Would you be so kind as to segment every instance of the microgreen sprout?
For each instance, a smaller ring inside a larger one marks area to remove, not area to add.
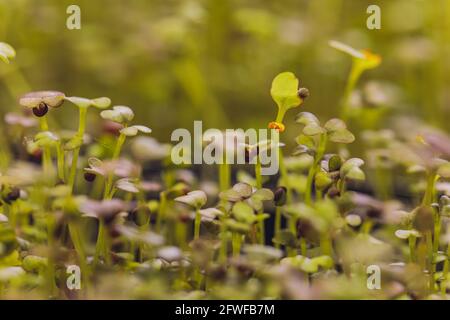
[[[87,112],[88,108],[92,106],[96,108],[102,109],[107,108],[111,104],[111,100],[106,97],[102,97],[93,99],[89,99],[78,97],[66,97],[65,99],[71,102],[78,107],[79,111],[79,121],[78,130],[76,134],[68,143],[71,149],[73,149],[72,162],[69,175],[68,183],[72,191],[73,190],[75,182],[77,168],[78,164],[78,160],[81,147],[83,144],[83,140],[86,128],[86,122]]]
[[[347,120],[350,115],[350,110],[349,108],[351,95],[359,79],[364,71],[376,68],[380,65],[382,60],[381,56],[375,54],[368,50],[357,50],[341,42],[332,40],[328,43],[332,47],[351,56],[352,58],[352,65],[350,73],[347,82],[344,94],[342,101],[342,105],[341,114],[342,119]]]
[[[4,62],[8,64],[9,64],[9,60],[15,58],[16,54],[16,53],[13,47],[10,45],[4,42],[0,42],[0,59]]]

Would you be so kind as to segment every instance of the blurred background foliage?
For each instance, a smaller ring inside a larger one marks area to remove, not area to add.
[[[9,65],[0,67],[0,109],[2,114],[18,108],[18,96],[29,90],[54,89],[72,95],[89,97],[108,96],[117,104],[128,105],[134,109],[140,122],[153,128],[153,136],[168,142],[172,130],[179,127],[192,128],[193,120],[203,119],[204,127],[233,128],[265,127],[276,115],[276,108],[269,94],[270,84],[275,75],[287,69],[300,77],[301,85],[310,89],[311,96],[301,109],[318,114],[322,120],[339,115],[339,104],[351,64],[351,58],[327,46],[330,39],[339,40],[359,49],[367,48],[383,57],[382,66],[365,74],[358,85],[359,89],[373,81],[396,93],[396,99],[385,101],[390,113],[417,117],[436,127],[448,130],[450,107],[450,0],[313,0],[126,0],[120,1],[90,0],[0,0],[0,40],[10,43],[17,51],[17,58]],[[366,26],[367,8],[370,4],[380,5],[382,12],[382,30],[368,30]],[[66,7],[74,3],[81,7],[82,30],[66,29]],[[54,124],[76,128],[76,109],[67,107],[65,111],[53,112]],[[289,138],[300,132],[293,124],[296,112],[291,112],[285,121]],[[97,115],[91,113],[90,125],[94,127]],[[384,120],[371,126],[388,127]]]

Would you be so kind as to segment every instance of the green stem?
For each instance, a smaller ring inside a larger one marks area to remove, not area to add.
[[[303,236],[300,240],[300,245],[301,255],[307,257],[307,245],[306,240]]]
[[[200,229],[201,219],[201,215],[199,210],[197,207],[195,215],[194,235],[194,239],[196,240],[199,239],[200,235]]]
[[[166,209],[167,205],[167,200],[165,192],[164,191],[160,193],[160,202],[159,204],[157,217],[156,224],[156,231],[159,232],[161,231],[162,220],[165,214]]]
[[[220,164],[219,165],[219,182],[220,190],[223,191],[224,191],[230,188],[230,166],[227,162],[226,164],[226,160],[224,158],[224,162]]]
[[[221,222],[220,225],[220,234],[221,244],[218,257],[219,263],[224,263],[226,262],[227,254],[228,240],[227,233],[227,229],[225,223],[225,219],[224,217],[220,217]]]
[[[59,179],[64,182],[65,180],[65,158],[63,146],[60,141],[57,146],[57,159],[58,175]]]
[[[441,218],[438,211],[437,213],[436,211],[434,222],[434,229],[433,246],[433,250],[437,255],[437,253],[439,249],[439,245],[441,229],[442,221],[441,223]]]
[[[328,234],[326,233],[325,233],[321,235],[320,242],[320,246],[322,254],[325,255],[332,256],[332,243],[330,238]]]
[[[44,173],[46,176],[50,176],[51,172],[51,151],[49,147],[44,145],[43,150],[43,155],[42,164]],[[40,130],[43,131],[48,131],[49,129],[47,119],[45,116],[39,118],[40,124]]]
[[[56,293],[55,274],[55,258],[54,254],[55,250],[55,243],[53,235],[54,233],[54,218],[52,214],[46,213],[47,231],[47,238],[49,251],[48,255],[47,270],[47,281],[48,289],[50,297],[55,297]]]
[[[261,189],[262,187],[262,181],[261,166],[261,162],[259,158],[259,155],[257,155],[256,158],[255,170],[256,186],[257,189]]]
[[[290,204],[292,200],[292,189],[289,182],[287,169],[284,163],[284,157],[281,148],[278,148],[278,155],[281,179],[286,189],[286,204]]]
[[[81,236],[80,237],[79,227],[76,222],[69,222],[69,224],[68,224],[70,236],[74,245],[75,250],[78,256],[78,258],[80,265],[81,272],[85,283],[88,284],[89,282],[89,271],[88,266],[86,260],[86,256]]]
[[[297,218],[291,216],[288,222],[289,229],[293,234],[295,239],[297,239]],[[293,247],[289,247],[287,248],[288,252],[288,256],[292,257],[297,255],[297,248]]]
[[[118,138],[115,148],[113,153],[112,160],[113,161],[117,160],[120,154],[121,150],[126,138],[126,134],[121,133]],[[108,175],[104,192],[104,197],[105,199],[109,197],[111,192],[110,190],[112,187],[113,178],[113,174],[112,172]]]
[[[72,161],[69,178],[69,182],[68,182],[71,192],[73,191],[75,181],[79,155],[81,146],[78,146],[73,152]],[[81,140],[83,140],[86,124],[87,108],[79,108],[79,125],[77,135]]]
[[[257,154],[256,159],[255,169],[256,187],[257,189],[261,189],[262,187],[261,163],[258,155]],[[260,244],[264,245],[265,243],[265,223],[263,219],[258,220],[259,236],[259,240]],[[257,214],[261,217],[263,213],[263,209],[259,210]]]
[[[422,205],[427,206],[431,205],[434,200],[434,189],[436,178],[437,177],[436,173],[432,172],[433,173],[429,173],[427,177],[427,185],[425,193],[422,201]]]
[[[425,235],[426,239],[427,254],[427,258],[428,264],[427,262],[427,267],[429,274],[429,283],[430,291],[434,291],[434,282],[433,261],[433,246],[432,233],[431,231],[427,231]]]
[[[278,250],[280,248],[279,239],[280,241],[279,237],[281,230],[281,207],[277,206],[276,208],[275,215],[275,229],[274,234],[275,242],[275,246]]]
[[[441,292],[444,296],[446,294],[446,290],[448,278],[449,269],[450,259],[450,242],[447,246],[447,254],[446,259],[444,263],[443,270],[443,279],[441,283]]]
[[[344,122],[348,120],[350,108],[350,98],[353,91],[363,71],[363,69],[359,67],[358,63],[357,62],[353,62],[346,85],[341,105],[341,118]]]
[[[241,241],[242,236],[238,233],[234,232],[232,236],[232,245],[233,255],[234,257],[238,257],[240,255]]]
[[[312,203],[312,188],[314,177],[320,165],[320,162],[325,152],[327,141],[327,135],[323,133],[320,137],[319,145],[315,156],[313,165],[311,166],[309,170],[306,184],[305,197],[305,203],[309,205]]]
[[[408,243],[410,252],[410,260],[412,263],[416,262],[416,237],[412,236],[411,235],[408,239]]]

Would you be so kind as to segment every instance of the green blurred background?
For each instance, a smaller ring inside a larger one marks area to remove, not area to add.
[[[318,114],[322,120],[339,114],[339,106],[351,62],[350,57],[329,47],[328,40],[339,40],[359,49],[367,48],[383,56],[382,66],[365,74],[357,86],[361,88],[368,82],[375,80],[396,92],[396,99],[387,101],[389,113],[414,115],[437,127],[447,130],[450,108],[450,0],[313,0],[309,1],[279,0],[70,0],[0,0],[0,40],[10,43],[17,51],[17,58],[9,65],[0,67],[0,109],[2,114],[17,107],[18,96],[28,90],[54,89],[72,95],[88,97],[108,96],[117,104],[128,105],[136,111],[138,122],[153,127],[153,135],[163,141],[168,141],[172,130],[179,127],[192,128],[193,120],[202,119],[205,127],[232,128],[264,127],[275,117],[276,108],[268,92],[274,75],[282,71],[293,71],[300,79],[301,85],[310,88],[311,96],[302,108]],[[382,12],[382,30],[368,30],[366,26],[367,8],[370,4],[380,5]],[[74,3],[81,7],[82,30],[66,29],[66,7]],[[76,128],[76,108],[65,107],[52,113],[60,126]],[[287,136],[295,136],[299,131],[292,125],[296,112],[290,112],[285,122],[288,126]],[[96,113],[91,112],[91,125],[95,125]],[[382,121],[374,126],[389,126]]]

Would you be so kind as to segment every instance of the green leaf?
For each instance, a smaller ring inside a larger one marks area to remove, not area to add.
[[[310,149],[314,150],[316,147],[315,141],[311,136],[307,136],[307,135],[302,134],[296,137],[296,143],[303,146],[308,147],[306,148]]]
[[[339,131],[340,131],[347,128],[346,124],[342,120],[335,118],[329,120],[325,123],[324,128],[330,132]]]
[[[341,165],[340,172],[341,176],[346,176],[349,171],[354,167],[361,167],[364,163],[364,161],[362,159],[358,158],[351,158],[347,160],[346,160],[342,166]]]
[[[348,144],[354,142],[355,138],[355,137],[349,130],[345,129],[341,129],[341,130],[329,132],[329,140],[336,143],[341,143]]]
[[[25,272],[22,268],[22,267],[13,266],[13,267],[0,268],[0,283],[3,282],[9,281],[15,278],[19,277],[24,274],[25,274]]]
[[[273,192],[271,190],[263,188],[258,190],[254,193],[252,195],[247,201],[247,202],[254,210],[258,211],[263,209],[263,201],[273,200],[274,196]]]
[[[79,136],[81,135],[76,134],[76,135],[66,142],[64,146],[64,149],[68,151],[73,150],[82,146],[83,142],[83,137]]]
[[[325,189],[332,184],[333,180],[329,177],[327,173],[323,171],[319,171],[315,176],[315,183],[316,187],[320,190],[324,190]]]
[[[312,123],[305,126],[302,131],[305,135],[309,136],[313,136],[325,133],[326,132],[323,128],[318,125]]]
[[[317,117],[313,114],[309,112],[300,112],[296,117],[295,121],[300,124],[306,125],[313,124],[320,126],[320,123]]]
[[[333,40],[331,40],[330,42],[329,40],[329,45],[335,49],[350,55],[351,56],[355,58],[362,59],[364,59],[364,57],[363,53],[341,42]]]
[[[446,178],[450,178],[450,163],[447,162],[439,167],[437,173],[440,176]]]
[[[296,238],[294,234],[289,230],[285,229],[286,230],[281,230],[277,238],[274,238],[274,242],[278,244],[290,247],[294,247],[296,244]]]
[[[9,64],[9,59],[11,59],[15,57],[16,53],[13,47],[6,43],[2,42],[0,42],[0,59],[6,63]]]
[[[127,136],[136,136],[139,131],[146,134],[151,133],[152,130],[149,128],[145,126],[139,125],[132,125],[134,126],[127,127],[120,130],[120,134],[121,133]]]
[[[355,227],[359,226],[362,222],[362,220],[360,216],[356,214],[350,214],[346,216],[345,219],[348,225]]]
[[[251,196],[253,191],[251,186],[245,183],[236,183],[231,189],[239,193],[241,197],[246,198]]]
[[[48,263],[48,259],[43,257],[32,255],[27,255],[23,260],[23,261],[22,265],[25,270],[29,272],[38,272],[42,270],[46,267]]]
[[[247,203],[243,202],[238,202],[232,207],[232,212],[236,220],[249,224],[253,224],[256,220],[256,216],[252,207],[250,207]]]
[[[326,255],[321,255],[323,256],[316,257],[312,259],[312,260],[317,266],[325,269],[329,269],[333,267],[334,263],[332,258],[330,256]]]
[[[365,180],[365,175],[363,171],[358,167],[352,167],[345,176],[347,179],[363,181]]]
[[[243,198],[240,193],[233,189],[228,189],[230,190],[226,190],[220,193],[219,196],[220,199],[232,202],[236,202],[241,200]]]
[[[271,95],[273,99],[277,104],[279,108],[285,111],[296,106],[300,105],[301,100],[298,96],[299,81],[292,72],[284,72],[277,75],[274,79],[272,83],[271,90]]]
[[[49,131],[46,131],[42,132],[38,132],[40,133],[36,134],[35,139],[36,145],[38,145],[40,147],[49,147],[53,146],[59,141],[59,137],[53,133]]]
[[[134,113],[131,108],[130,108],[126,106],[114,106],[112,110],[105,110],[100,113],[101,117],[107,120],[109,120],[114,122],[121,123],[121,124],[130,122],[134,117]]]
[[[77,97],[73,96],[75,97],[66,97],[65,99],[71,102],[77,106],[81,108],[87,108],[91,106],[102,109],[107,108],[111,104],[111,100],[110,99],[106,97],[102,97],[93,99],[89,99],[81,97]]]
[[[105,97],[100,97],[98,98],[92,99],[92,102],[93,106],[97,108],[102,109],[109,107],[111,103],[111,101],[109,98]]]
[[[115,183],[115,187],[120,190],[127,192],[134,193],[139,193],[139,190],[134,180],[129,178],[124,178],[117,180],[117,182]]]
[[[340,169],[342,165],[342,160],[340,156],[338,155],[332,155],[328,161],[328,171],[331,172],[336,171]]]
[[[270,261],[271,260],[277,260],[281,258],[283,254],[284,253],[280,250],[270,246],[266,246],[255,244],[251,245],[246,245],[243,247],[243,251],[246,255],[250,257],[251,260],[257,260],[261,259]]]
[[[407,230],[400,230],[400,229],[395,231],[395,236],[398,238],[403,239],[407,239],[410,237],[421,237],[420,233],[416,230],[415,229]]]
[[[249,232],[250,228],[250,226],[249,225],[245,223],[239,222],[233,219],[226,219],[225,222],[225,226],[231,231],[243,234]]]
[[[255,198],[262,200],[262,201],[273,200],[274,196],[273,192],[269,189],[265,188],[263,188],[254,192],[251,197],[252,199]]]
[[[188,205],[194,208],[199,208],[203,207],[206,203],[207,201],[207,197],[204,191],[198,190],[194,191],[191,191],[186,195],[175,198],[175,201],[183,203]]]

